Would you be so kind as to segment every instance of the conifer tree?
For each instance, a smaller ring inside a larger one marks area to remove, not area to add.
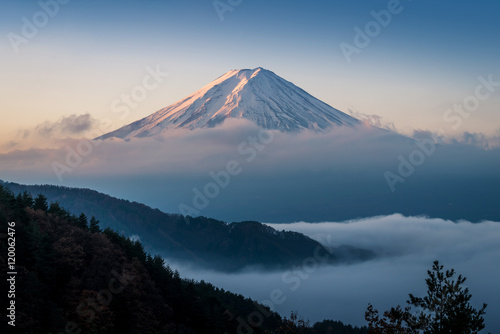
[[[88,221],[86,215],[83,213],[81,213],[79,217],[78,217],[76,222],[77,226],[85,230],[88,230]]]
[[[100,233],[101,231],[100,227],[99,226],[99,220],[98,220],[93,216],[92,215],[89,226],[89,231],[92,233]]]
[[[487,305],[483,304],[482,308],[476,310],[470,303],[471,295],[468,288],[463,286],[467,279],[461,275],[454,279],[456,273],[454,269],[444,271],[444,266],[435,261],[431,270],[428,270],[428,277],[425,281],[428,289],[425,297],[416,297],[410,293],[408,302],[408,306],[404,309],[399,306],[383,313],[382,319],[370,303],[364,317],[369,323],[369,334],[423,333],[424,334],[476,334],[485,328],[483,316]]]
[[[34,209],[35,210],[41,210],[45,212],[49,211],[48,210],[47,198],[42,194],[40,194],[35,198],[34,203],[33,207]]]

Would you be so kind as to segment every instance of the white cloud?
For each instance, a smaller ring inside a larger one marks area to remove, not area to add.
[[[50,149],[59,148],[64,142],[70,138],[81,138],[92,134],[102,123],[88,113],[79,115],[73,114],[63,117],[56,121],[47,120],[31,128],[27,128],[19,130],[15,140],[11,141],[0,146],[0,150],[8,152],[14,150]]]
[[[486,252],[490,250],[499,250],[500,232],[500,223],[492,222],[472,223],[465,221],[454,222],[449,220],[423,217],[405,217],[399,214],[383,216],[337,223],[328,222],[312,224],[308,223],[276,224],[268,224],[274,228],[300,232],[326,245],[333,246],[343,243],[375,251],[379,256],[426,255],[431,250],[430,255],[444,259],[449,258],[454,259],[457,247],[461,252],[473,255],[476,252]]]
[[[274,306],[282,315],[288,315],[293,310],[314,322],[329,318],[364,326],[364,312],[369,302],[381,310],[385,310],[398,304],[405,305],[409,292],[422,297],[426,290],[425,280],[427,270],[431,268],[433,260],[439,260],[447,269],[452,268],[467,278],[466,284],[470,289],[473,304],[479,308],[483,302],[488,304],[486,319],[486,332],[500,332],[500,321],[496,315],[500,313],[500,289],[498,285],[500,278],[500,268],[497,263],[500,258],[500,222],[473,223],[465,221],[456,222],[420,217],[406,217],[396,214],[338,223],[331,222],[317,223],[269,224],[274,228],[301,232],[329,245],[348,244],[374,250],[380,255],[376,260],[352,265],[322,266],[308,273],[299,267],[282,272],[249,272],[238,274],[225,274],[195,270],[176,265],[183,276],[206,280],[226,289],[263,301],[269,299],[273,289],[280,289],[287,300]],[[283,281],[284,274],[299,280],[298,289],[294,283]]]

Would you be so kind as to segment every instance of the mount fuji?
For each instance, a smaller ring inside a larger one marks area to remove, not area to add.
[[[142,119],[99,137],[95,139],[105,139],[115,137],[125,139],[130,139],[136,137],[152,137],[170,129],[183,128],[192,130],[200,128],[214,127],[221,124],[228,118],[243,118],[251,121],[263,128],[288,132],[296,132],[305,129],[320,131],[336,126],[345,126],[354,127],[362,122],[338,110],[319,100],[293,84],[270,71],[260,67],[255,69],[231,70],[191,95]]]

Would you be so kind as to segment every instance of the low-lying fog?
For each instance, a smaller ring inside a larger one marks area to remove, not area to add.
[[[405,217],[397,214],[339,223],[330,222],[318,223],[268,224],[274,228],[301,232],[329,246],[347,244],[372,250],[378,254],[378,258],[368,262],[349,265],[327,266],[317,265],[322,259],[315,259],[314,254],[304,260],[303,265],[280,272],[263,272],[251,270],[236,274],[202,271],[176,264],[171,266],[180,270],[182,276],[210,282],[220,287],[266,303],[282,315],[289,315],[292,310],[297,310],[301,316],[313,322],[329,319],[339,320],[356,325],[365,325],[364,314],[367,304],[371,303],[381,311],[396,305],[405,303],[409,293],[422,297],[426,291],[425,279],[433,261],[438,260],[447,268],[452,268],[467,277],[466,285],[470,288],[473,305],[478,308],[484,303],[488,303],[485,332],[500,333],[500,288],[498,284],[500,280],[500,222],[471,223],[464,221],[457,222],[421,217]]]

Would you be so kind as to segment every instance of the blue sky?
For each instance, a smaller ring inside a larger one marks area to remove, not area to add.
[[[176,0],[79,1],[73,0],[59,7],[59,11],[16,53],[9,41],[9,32],[22,36],[23,16],[33,22],[33,16],[42,10],[37,1],[3,2],[0,17],[0,60],[3,65],[2,91],[4,95],[0,107],[6,119],[1,128],[3,143],[17,135],[22,127],[33,127],[47,120],[55,121],[66,115],[90,113],[95,119],[109,118],[117,127],[145,116],[195,91],[230,69],[264,67],[271,70],[340,110],[379,115],[402,131],[408,133],[415,129],[435,130],[440,128],[449,133],[469,131],[494,135],[500,126],[499,93],[492,94],[458,130],[452,129],[443,120],[444,111],[474,92],[480,76],[492,75],[495,80],[500,81],[500,44],[496,42],[500,31],[498,16],[500,4],[494,1],[436,1],[401,0],[398,6],[400,12],[392,15],[390,23],[371,38],[369,45],[347,62],[339,45],[343,43],[354,44],[356,26],[362,30],[374,19],[371,13],[386,10],[392,1],[353,2],[349,1],[220,1],[229,5],[232,10],[224,12],[222,21],[212,1]],[[110,111],[110,103],[118,96],[141,82],[147,66],[158,66],[170,74],[161,87],[149,94],[127,119],[120,119]]]

